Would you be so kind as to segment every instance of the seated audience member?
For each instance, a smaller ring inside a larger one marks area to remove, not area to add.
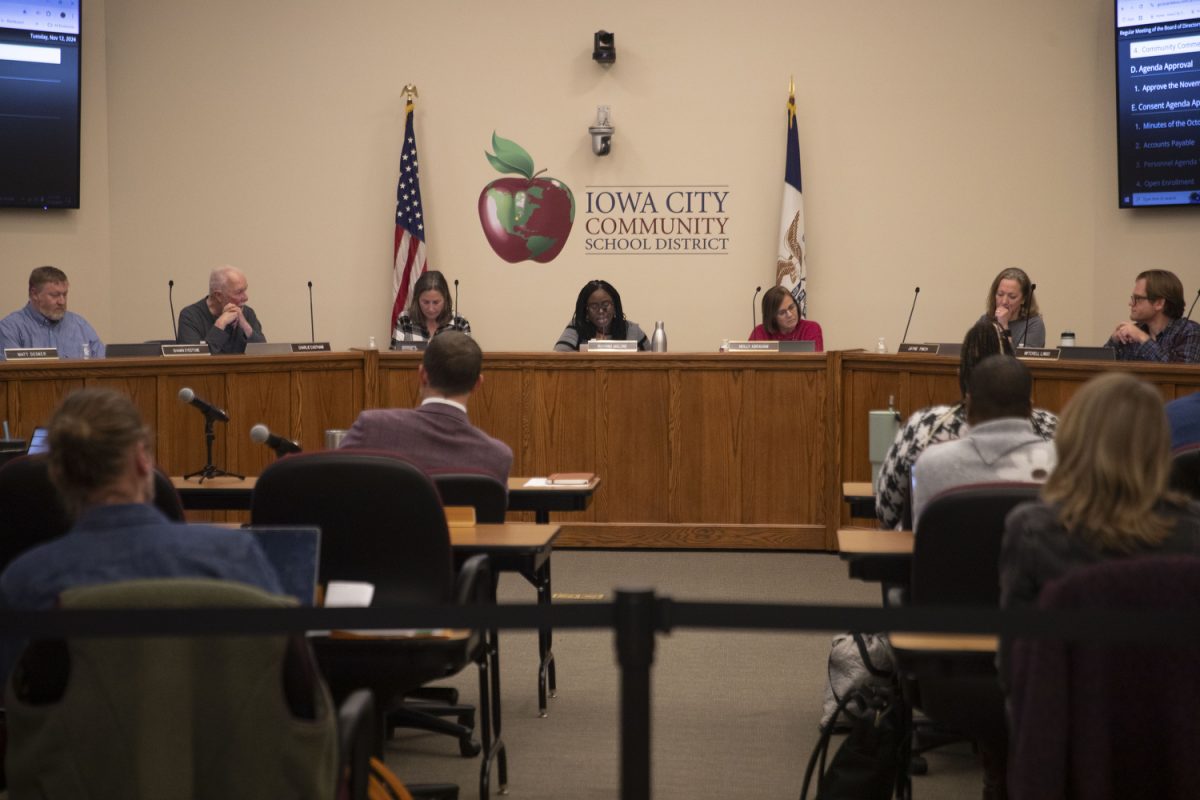
[[[901,524],[909,504],[909,479],[911,466],[926,448],[937,443],[957,439],[964,434],[967,423],[965,403],[961,401],[951,405],[937,405],[920,410],[912,415],[898,433],[884,460],[875,487],[876,515],[881,527],[894,528]],[[959,375],[960,390],[965,398],[973,369],[983,358],[998,354],[1013,355],[1012,346],[992,322],[978,322],[964,337],[960,358]],[[1035,409],[1030,419],[1036,434],[1046,440],[1053,438],[1057,418],[1046,410]]]
[[[637,341],[639,351],[650,351],[649,340],[636,323],[625,318],[620,296],[616,289],[606,281],[597,279],[589,282],[582,288],[577,298],[574,315],[554,347],[555,351],[565,352],[578,351],[581,345],[595,339],[630,340]]]
[[[1171,444],[1172,450],[1177,450],[1182,448],[1200,445],[1200,392],[1195,392],[1167,403],[1165,407],[1171,430],[1172,439]]]
[[[1085,384],[1068,402],[1056,435],[1057,467],[1042,489],[1040,501],[1019,506],[1008,515],[1000,555],[1001,605],[1005,607],[1033,607],[1046,584],[1074,569],[1112,559],[1154,554],[1200,554],[1200,504],[1168,489],[1170,433],[1160,394],[1154,387],[1125,373],[1104,373]],[[1001,648],[1001,677],[1006,679],[1007,641]]]
[[[7,608],[40,609],[53,607],[59,594],[68,588],[142,578],[201,577],[239,581],[272,592],[282,591],[276,574],[253,538],[237,530],[171,522],[153,505],[154,467],[152,435],[129,398],[109,389],[83,389],[68,396],[49,421],[49,474],[75,521],[66,535],[31,549],[14,559],[0,575],[0,604]],[[15,653],[5,652],[0,659],[0,673],[6,674]]]
[[[0,361],[5,348],[56,348],[60,358],[85,358],[84,347],[89,348],[88,358],[104,358],[105,348],[92,326],[81,316],[67,310],[69,283],[65,273],[54,266],[43,266],[34,269],[30,274],[28,286],[29,300],[25,306],[0,320]]]
[[[981,361],[971,373],[964,403],[969,426],[962,438],[928,447],[913,464],[912,507],[914,530],[920,531],[920,514],[932,499],[949,489],[974,484],[1000,482],[1043,483],[1055,465],[1055,447],[1036,433],[1030,420],[1033,411],[1031,398],[1032,380],[1028,369],[1014,357],[994,354]]]
[[[453,330],[470,335],[471,331],[468,321],[454,312],[448,284],[441,271],[427,271],[417,279],[408,307],[399,313],[391,339],[392,349],[400,342],[428,341],[438,334]]]
[[[178,342],[184,344],[206,342],[213,354],[244,354],[248,342],[266,342],[262,326],[252,308],[246,304],[248,300],[248,283],[244,273],[229,265],[215,268],[210,275],[208,296],[181,310],[178,323]]]
[[[392,450],[423,470],[452,470],[483,471],[506,484],[513,460],[512,452],[508,445],[476,428],[467,417],[467,403],[470,395],[483,381],[481,373],[482,353],[478,345],[464,333],[450,331],[435,336],[426,348],[418,373],[421,386],[422,404],[416,409],[380,409],[363,411],[343,439],[341,447]]]
[[[1027,274],[1019,268],[1009,268],[1001,271],[994,280],[989,292],[986,310],[980,321],[994,321],[1011,340],[1015,346],[1044,347],[1046,339],[1046,327],[1037,305],[1036,297],[1032,297],[1032,284]]]
[[[756,326],[748,336],[751,341],[771,340],[788,341],[798,341],[802,340],[815,342],[815,350],[819,352],[823,351],[823,342],[822,329],[818,323],[800,317],[799,308],[790,292],[782,286],[776,286],[767,290],[762,299],[762,323]]]
[[[1174,273],[1163,270],[1149,270],[1138,274],[1130,301],[1130,320],[1119,324],[1105,346],[1116,348],[1117,359],[1124,360],[1187,363],[1200,363],[1200,325],[1183,317],[1185,305],[1182,283]]]

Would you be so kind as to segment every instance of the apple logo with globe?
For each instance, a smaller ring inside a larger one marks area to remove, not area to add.
[[[499,178],[488,184],[481,193],[478,203],[479,218],[485,235],[494,252],[507,262],[514,263],[530,260],[542,263],[550,262],[562,251],[572,227],[575,211],[575,202],[571,190],[558,179],[540,176],[545,170],[535,172],[533,159],[523,147],[492,133],[492,153],[485,153],[489,162],[499,173],[520,176]]]

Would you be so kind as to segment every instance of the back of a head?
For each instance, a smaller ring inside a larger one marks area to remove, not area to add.
[[[148,443],[150,437],[137,409],[127,397],[113,390],[88,388],[78,391],[67,397],[50,418],[48,428],[50,477],[74,513],[79,511],[89,496],[120,478],[128,467],[133,447],[140,442]]]
[[[424,353],[422,363],[432,388],[448,396],[467,394],[474,388],[481,374],[482,351],[470,336],[457,331],[446,331],[431,338]]]
[[[1029,418],[1031,410],[1032,378],[1026,366],[1012,356],[994,355],[984,359],[971,371],[968,389],[970,417],[972,424],[1007,417]]]
[[[1116,550],[1130,550],[1138,543],[1154,543],[1167,534],[1167,523],[1152,512],[1154,505],[1166,495],[1169,471],[1170,432],[1161,397],[1154,387],[1130,375],[1113,372],[1095,377],[1078,390],[1064,409],[1056,434],[1057,466],[1044,487],[1043,497],[1060,505],[1060,519],[1067,528],[1095,538],[1102,546]]]
[[[960,356],[959,377],[960,389],[963,396],[967,394],[972,371],[977,364],[989,356],[1000,354],[1013,355],[1011,344],[1004,338],[995,324],[987,320],[981,320],[968,330],[963,340]]]

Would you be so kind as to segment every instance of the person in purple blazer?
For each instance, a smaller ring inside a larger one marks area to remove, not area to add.
[[[467,403],[470,395],[482,382],[482,352],[472,338],[461,332],[448,330],[431,339],[418,369],[422,400],[420,407],[409,409],[379,409],[363,411],[343,439],[341,447],[392,450],[424,471],[463,470],[491,474],[506,485],[514,456],[508,445],[476,428],[467,417]]]

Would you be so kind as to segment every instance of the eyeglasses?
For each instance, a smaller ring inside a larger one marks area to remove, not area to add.
[[[776,315],[777,317],[781,318],[792,315],[797,312],[797,308],[794,304],[785,308],[780,308]]]
[[[607,312],[613,308],[613,303],[610,301],[603,301],[605,302],[593,303],[587,303],[587,309],[591,312],[596,313]]]
[[[1147,296],[1135,294],[1130,295],[1130,305],[1135,305],[1142,301],[1148,301],[1151,299]]]

